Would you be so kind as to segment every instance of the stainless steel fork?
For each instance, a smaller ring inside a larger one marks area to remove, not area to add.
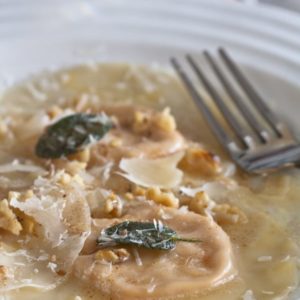
[[[219,48],[218,53],[223,63],[231,74],[231,81],[217,62],[217,61],[208,51],[204,51],[203,54],[209,65],[231,100],[235,107],[252,129],[252,132],[243,125],[226,103],[224,99],[195,59],[189,55],[186,56],[187,61],[197,77],[200,81],[205,89],[211,97],[221,113],[232,129],[237,138],[234,138],[227,132],[206,102],[201,94],[197,90],[192,80],[177,59],[171,57],[171,63],[175,69],[188,91],[197,105],[219,141],[226,149],[234,160],[240,167],[249,172],[260,173],[264,173],[276,170],[282,167],[293,166],[300,162],[300,144],[293,136],[288,126],[273,113],[268,106],[249,81],[243,74],[237,65],[223,48]],[[241,90],[243,90],[248,99],[249,103],[247,105],[236,87],[230,82],[234,79]],[[249,104],[256,110],[256,114],[249,109]],[[259,113],[266,122],[262,122],[257,116]]]

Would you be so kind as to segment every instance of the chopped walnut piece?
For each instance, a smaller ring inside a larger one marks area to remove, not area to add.
[[[67,172],[73,176],[77,174],[82,170],[86,169],[87,165],[86,163],[82,162],[74,161],[70,161],[72,162],[67,163],[65,167],[66,172]]]
[[[153,200],[155,202],[159,204],[161,204],[165,206],[177,208],[179,207],[179,199],[175,197],[173,193],[169,192],[163,192],[157,187],[152,187],[147,190],[146,195],[147,199]]]
[[[23,232],[27,234],[32,235],[35,233],[36,223],[33,218],[24,214],[23,213],[23,217],[20,221],[21,225],[22,223]]]
[[[25,201],[30,198],[34,196],[33,190],[30,189],[26,191],[22,193],[21,192],[20,200]]]
[[[125,192],[125,196],[124,194],[126,200],[130,200],[128,201],[134,200],[134,195],[132,193],[128,192],[126,194]]]
[[[214,218],[218,224],[222,225],[225,224],[247,223],[248,219],[244,212],[240,209],[238,207],[232,206],[228,204],[220,204],[213,208],[213,210],[215,214]]]
[[[106,200],[104,208],[106,213],[109,214],[114,217],[120,217],[122,214],[123,205],[122,201],[119,197],[112,193]]]
[[[73,182],[77,183],[78,184],[83,187],[84,187],[85,184],[83,178],[78,174],[72,175],[72,176],[68,173],[64,171],[62,172],[60,172],[57,177],[57,183],[65,187],[69,185]]]
[[[5,137],[8,133],[8,125],[6,123],[2,122],[0,122],[0,137]]]
[[[21,211],[18,209],[14,209],[14,212],[17,218],[17,219],[21,225],[22,229],[22,233],[29,234],[31,235],[35,233],[36,223],[33,218],[25,214]],[[29,190],[22,192],[22,193],[11,191],[8,194],[8,198],[10,202],[12,199],[16,199],[20,201],[26,201],[30,198],[34,196],[33,190],[29,189]]]
[[[80,161],[78,162],[88,163],[90,159],[90,150],[89,148],[85,148],[84,150],[77,152],[68,156],[68,159],[73,160]]]
[[[67,173],[63,173],[60,177],[58,181],[61,185],[66,186],[66,185],[70,184],[70,183],[72,179],[72,177]]]
[[[87,163],[78,161],[76,160],[71,161],[64,159],[58,159],[53,161],[53,164],[57,170],[63,170],[63,169],[68,173],[73,176],[77,174],[82,170],[85,170],[87,166]]]
[[[103,250],[98,250],[95,254],[94,256],[96,261],[101,261],[108,262],[114,264],[120,263],[124,262],[129,259],[130,255],[128,251],[126,249],[122,248],[121,249]]]
[[[146,194],[146,189],[139,186],[134,186],[132,190],[133,195],[138,196],[145,196]]]
[[[140,111],[136,111],[134,114],[134,118],[132,127],[134,132],[140,134],[150,134],[151,132],[159,130],[168,133],[172,132],[176,130],[176,123],[174,117],[170,114],[170,110],[169,108],[165,108],[162,112],[156,112],[152,113]]]
[[[221,170],[220,162],[218,157],[211,153],[199,147],[192,147],[187,149],[185,155],[179,164],[179,167],[188,172],[199,174],[205,176],[213,176],[218,174]]]
[[[6,267],[2,265],[0,265],[0,286],[5,284],[7,279],[8,272],[7,267]]]
[[[188,206],[191,211],[198,213],[202,215],[211,215],[212,210],[216,205],[216,204],[204,191],[200,191],[202,192],[199,192],[191,199],[189,204]]]
[[[165,192],[161,191],[161,189],[157,187],[153,187],[146,189],[139,186],[134,186],[132,193],[133,196],[143,196],[150,200],[152,200],[157,203],[165,206],[177,208],[179,207],[179,199],[175,197],[173,193],[171,192]]]
[[[161,112],[155,114],[153,118],[153,125],[161,130],[170,133],[168,132],[172,132],[176,130],[176,122],[174,118],[170,113],[170,108],[167,107]]]
[[[213,217],[216,222],[220,225],[228,224],[245,223],[248,221],[246,214],[242,210],[235,206],[226,203],[218,204],[214,201],[203,191],[196,194],[190,201],[188,206],[191,211],[198,213],[202,215],[209,215]]]
[[[135,111],[134,116],[133,125],[132,123],[132,128],[134,132],[139,134],[143,134],[147,133],[150,129],[151,125],[151,118],[149,113],[139,111]]]
[[[48,115],[50,119],[52,119],[56,118],[62,114],[63,112],[63,110],[59,107],[57,105],[53,105],[55,106],[50,107],[47,112]]]
[[[5,199],[0,202],[0,228],[4,229],[10,232],[15,235],[19,235],[21,230],[22,230],[22,226],[20,222],[18,220],[15,214],[11,208],[10,208],[7,200]]]
[[[115,147],[113,148],[117,148],[121,146],[122,146],[123,141],[122,140],[121,138],[113,138],[110,142],[110,146]]]
[[[123,201],[119,196],[114,193],[110,191],[105,191],[108,193],[97,199],[94,203],[93,197],[89,196],[89,200],[91,211],[92,218],[96,218],[121,217],[123,213]]]
[[[58,276],[65,276],[66,275],[66,271],[62,270],[57,270],[56,273]]]

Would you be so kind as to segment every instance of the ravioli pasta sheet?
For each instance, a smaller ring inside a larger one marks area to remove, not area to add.
[[[168,300],[172,299],[225,300],[254,300],[289,299],[297,288],[299,275],[299,247],[300,171],[295,169],[264,176],[251,176],[238,169],[222,151],[196,108],[174,75],[166,69],[122,64],[96,64],[92,66],[80,66],[51,73],[40,74],[8,89],[1,95],[0,120],[0,296],[5,300],[65,299]],[[108,230],[119,224],[130,224],[137,227],[112,233]],[[162,240],[167,227],[173,235],[167,240]],[[172,241],[172,247],[160,247],[168,244],[174,236],[181,238]],[[144,230],[146,224],[151,227],[151,233]]]

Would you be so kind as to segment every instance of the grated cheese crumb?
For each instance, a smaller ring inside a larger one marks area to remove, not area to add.
[[[125,82],[117,82],[115,85],[116,89],[120,90],[124,90],[128,87],[127,86]]]
[[[67,73],[62,73],[60,77],[60,79],[62,83],[66,83],[70,81],[70,79],[71,79],[69,74]]]
[[[40,255],[37,259],[39,261],[44,261],[48,259],[49,259],[49,255],[46,253],[44,253]]]
[[[264,290],[260,293],[267,295],[272,295],[275,293],[272,291],[266,291]]]
[[[34,99],[42,102],[47,100],[47,95],[44,93],[38,90],[32,83],[28,83],[26,86],[26,87],[28,91]]]
[[[56,272],[57,264],[53,263],[54,262],[49,262],[47,266],[51,271],[55,273]]]
[[[154,282],[154,278],[151,278],[150,282],[149,283],[149,287],[148,285],[147,292],[149,293],[153,293],[154,289],[155,291],[156,285]]]
[[[143,266],[143,263],[140,257],[138,250],[135,248],[133,248],[133,254],[137,265],[139,266]]]
[[[291,256],[290,258],[290,255],[288,255],[284,257],[281,261],[281,262],[285,262],[290,260]]]
[[[255,298],[252,290],[247,290],[242,297],[243,300],[256,300],[256,298]]]
[[[272,261],[272,256],[261,256],[257,258],[257,262],[267,262]]]

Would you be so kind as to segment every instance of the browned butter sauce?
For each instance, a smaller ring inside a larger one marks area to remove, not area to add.
[[[247,222],[218,222],[220,226],[208,216],[202,216],[193,212],[186,212],[187,208],[182,201],[183,208],[167,208],[148,201],[135,203],[136,199],[123,203],[123,215],[108,218],[102,215],[96,204],[91,204],[93,222],[92,231],[79,258],[75,261],[69,275],[56,288],[45,291],[28,287],[3,292],[0,299],[48,300],[127,299],[155,299],[248,300],[289,299],[298,285],[299,276],[300,216],[300,169],[285,170],[266,176],[247,175],[240,171],[230,172],[234,165],[227,163],[228,158],[217,143],[198,111],[173,74],[156,67],[142,67],[118,64],[82,66],[64,70],[51,74],[43,74],[6,91],[1,95],[0,148],[0,191],[2,199],[7,198],[9,191],[28,191],[35,177],[30,173],[1,173],[1,166],[10,163],[15,159],[28,160],[46,169],[50,164],[34,157],[33,148],[36,139],[47,123],[45,110],[51,118],[68,110],[90,112],[106,110],[108,115],[111,104],[139,106],[161,111],[168,106],[175,118],[180,134],[168,135],[168,139],[159,133],[149,133],[150,140],[141,139],[129,132],[115,130],[107,139],[111,139],[110,146],[102,145],[93,148],[88,168],[103,163],[103,156],[118,160],[122,157],[148,157],[165,156],[169,148],[174,152],[187,150],[181,136],[204,145],[207,150],[219,155],[223,163],[223,176],[211,176],[195,173],[185,174],[181,186],[196,188],[205,185],[206,194],[217,204],[227,203],[240,209],[247,218]],[[166,224],[180,233],[190,237],[201,237],[212,247],[207,250],[198,245],[179,243],[175,250],[161,254],[151,250],[137,249],[128,248],[131,256],[129,262],[117,265],[94,264],[95,240],[99,231],[120,219],[149,220],[160,218],[162,213]],[[130,183],[113,172],[105,186],[123,197]],[[122,144],[128,143],[124,152],[117,152],[114,142],[119,143],[123,139]],[[126,123],[130,117],[129,111],[119,117]],[[1,242],[7,242],[7,232],[1,231]],[[103,179],[98,178],[93,184],[103,187]],[[104,174],[93,168],[93,174]],[[57,169],[62,162],[53,162]],[[175,195],[181,199],[177,188]],[[162,139],[165,144],[159,144]]]

